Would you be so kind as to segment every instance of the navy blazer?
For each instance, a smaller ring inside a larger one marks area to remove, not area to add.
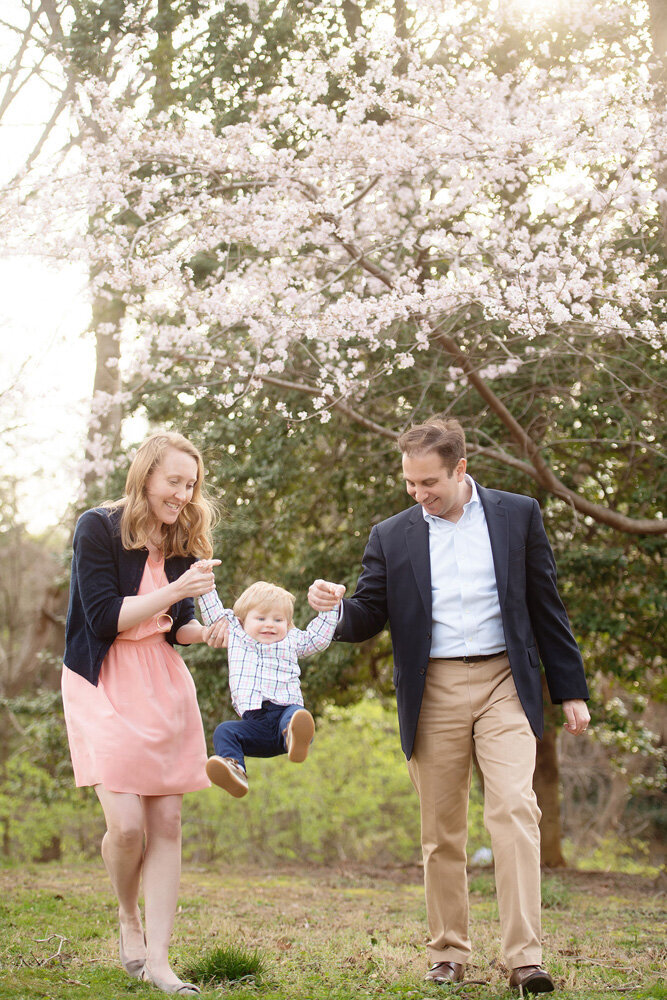
[[[507,652],[518,695],[536,737],[543,735],[543,697],[539,666],[542,661],[552,702],[589,698],[582,659],[558,591],[554,556],[544,528],[539,506],[533,498],[477,486],[488,526]],[[416,505],[376,525],[372,530],[362,559],[362,570],[354,595],[343,602],[343,614],[334,638],[357,643],[374,636],[389,623],[393,649],[394,671],[402,749],[409,760],[412,753],[430,654],[432,622],[432,598],[428,526],[420,505]]]
[[[97,686],[102,662],[118,633],[118,620],[124,597],[137,594],[148,555],[147,549],[128,550],[123,548],[120,535],[121,508],[94,508],[83,513],[77,523],[74,535],[64,661],[66,666]],[[172,628],[165,638],[173,645],[179,628],[195,617],[193,598],[185,598],[170,607],[169,612],[173,620]],[[194,561],[194,557],[175,557],[165,559],[165,571],[169,582],[175,581]]]

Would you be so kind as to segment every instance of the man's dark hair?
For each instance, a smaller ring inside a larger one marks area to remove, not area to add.
[[[413,426],[399,436],[397,443],[401,452],[411,457],[415,455],[431,452],[435,452],[439,455],[449,474],[453,473],[460,459],[466,457],[465,435],[462,427],[458,420],[451,418],[444,419],[438,417],[434,417],[422,424]]]

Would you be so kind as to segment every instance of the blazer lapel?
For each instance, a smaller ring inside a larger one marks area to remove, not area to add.
[[[508,577],[509,551],[509,526],[508,513],[502,502],[502,498],[495,497],[486,489],[477,485],[478,492],[485,513],[494,564],[499,602],[502,606],[506,596]]]
[[[429,541],[428,525],[423,515],[421,506],[415,505],[411,513],[405,536],[411,563],[417,586],[427,618],[430,620],[432,616],[432,598]]]

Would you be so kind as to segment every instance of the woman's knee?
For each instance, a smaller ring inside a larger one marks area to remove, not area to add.
[[[166,797],[163,801],[153,801],[147,810],[147,838],[153,838],[158,837],[163,839],[176,840],[181,837],[181,802],[180,797]]]
[[[144,831],[143,823],[139,817],[116,817],[107,824],[107,836],[110,842],[116,849],[127,850],[135,850],[143,845]]]

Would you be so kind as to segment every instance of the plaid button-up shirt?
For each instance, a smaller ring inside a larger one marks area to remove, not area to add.
[[[284,639],[273,643],[263,643],[253,639],[247,634],[232,611],[224,607],[217,593],[213,592],[198,597],[203,623],[208,626],[224,617],[229,622],[228,647],[229,684],[233,707],[240,717],[247,710],[260,708],[264,700],[280,705],[304,704],[300,683],[299,658],[326,649],[331,642],[339,616],[339,609],[321,613],[303,629],[291,628]]]

